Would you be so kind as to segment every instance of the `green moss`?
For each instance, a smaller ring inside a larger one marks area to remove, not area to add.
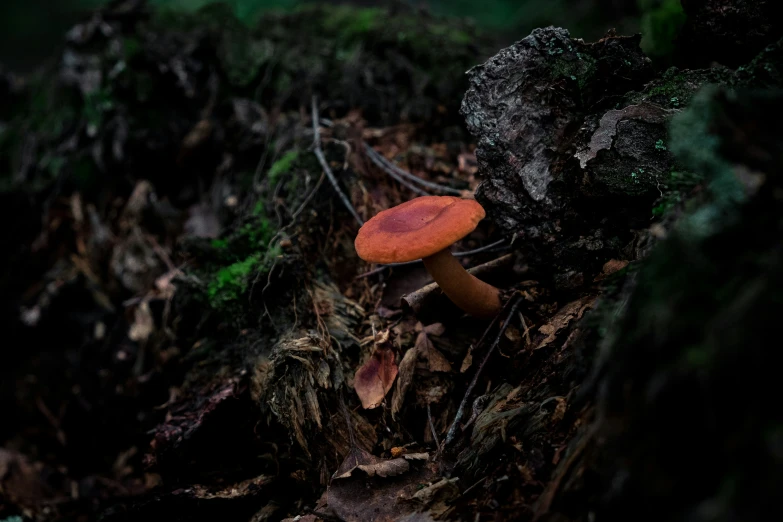
[[[341,39],[345,41],[352,41],[361,38],[378,29],[382,19],[383,10],[378,8],[357,8],[352,6],[344,5],[339,5],[328,10],[326,15],[323,20],[323,26],[326,31],[336,34]]]
[[[294,163],[299,156],[299,152],[296,150],[292,150],[283,154],[283,156],[276,161],[270,168],[267,174],[267,178],[271,187],[277,186],[280,176],[290,171]]]
[[[666,214],[678,204],[683,200],[681,194],[674,192],[676,193],[672,193],[664,195],[652,209],[652,215],[655,217],[661,217]]]
[[[634,104],[645,102],[651,102],[668,109],[680,109],[688,105],[697,91],[707,84],[723,84],[731,80],[732,72],[726,68],[716,67],[711,69],[701,70],[680,70],[676,68],[670,68],[659,78],[651,82],[644,91],[628,93],[625,103]]]
[[[430,30],[433,35],[445,37],[450,42],[455,44],[464,45],[469,44],[473,41],[473,37],[467,32],[463,30],[453,28],[453,27],[447,24],[433,24],[430,28]]]
[[[242,226],[239,230],[240,235],[248,239],[251,244],[256,246],[261,245],[265,246],[271,239],[274,233],[271,223],[265,216],[258,216],[255,220]]]
[[[219,250],[225,250],[228,246],[228,241],[224,239],[214,239],[211,243],[212,248]]]
[[[681,93],[682,85],[685,81],[685,76],[682,74],[672,74],[674,70],[671,70],[666,72],[658,84],[648,90],[646,94],[650,96],[655,96],[660,95],[669,98],[675,98],[677,97],[672,95]]]
[[[250,256],[243,260],[232,264],[218,270],[208,287],[207,293],[211,306],[217,309],[228,302],[236,301],[239,296],[246,290],[249,277],[254,271],[259,264],[260,254],[256,254]]]
[[[656,141],[655,145],[655,149],[659,151],[664,151],[668,150],[662,139],[660,139]]]

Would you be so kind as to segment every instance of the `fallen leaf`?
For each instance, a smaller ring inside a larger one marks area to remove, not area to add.
[[[399,475],[408,471],[410,467],[409,463],[405,459],[401,459],[380,460],[377,462],[358,466],[359,469],[365,472],[370,476],[377,475],[381,477],[386,477]]]
[[[473,358],[472,355],[472,346],[471,348],[467,353],[464,358],[460,369],[460,373],[465,373],[472,365]]]
[[[363,408],[370,409],[379,406],[390,389],[398,373],[398,369],[394,359],[394,353],[389,348],[377,347],[370,358],[356,372],[354,380],[354,388],[362,403]]]
[[[535,348],[535,350],[543,348],[553,342],[556,338],[558,333],[569,325],[573,319],[580,320],[586,309],[592,307],[595,300],[595,296],[587,296],[567,304],[563,307],[552,317],[548,323],[539,327],[538,331],[546,336],[538,344]]]
[[[402,407],[406,393],[412,382],[416,367],[416,363],[420,358],[427,361],[429,372],[451,372],[452,368],[450,363],[440,351],[435,348],[429,337],[430,335],[439,336],[445,332],[445,327],[439,323],[426,326],[416,325],[416,329],[419,333],[414,346],[406,352],[399,366],[399,375],[392,404],[392,415],[398,413]],[[436,398],[429,402],[437,402]]]
[[[452,502],[459,497],[460,491],[457,485],[458,477],[450,479],[444,478],[434,483],[419,490],[413,495],[412,500],[427,508],[432,515],[437,518],[441,518],[451,507]]]
[[[629,261],[625,260],[621,260],[611,259],[603,265],[601,274],[600,274],[594,278],[594,282],[598,282],[603,280],[607,277],[619,271],[629,265]]]
[[[402,408],[407,391],[412,381],[418,356],[417,348],[410,348],[405,354],[399,366],[399,377],[397,381],[395,393],[392,402],[392,416],[396,415]]]
[[[348,454],[336,472],[332,475],[332,480],[344,479],[350,477],[355,470],[359,469],[363,471],[369,476],[373,476],[386,477],[399,475],[408,471],[410,466],[407,461],[403,458],[381,459],[358,447],[353,447]]]
[[[338,518],[347,522],[397,522],[402,520],[417,521],[428,521],[433,519],[426,516],[420,516],[416,513],[423,510],[420,503],[410,501],[423,484],[427,484],[437,479],[433,472],[428,466],[412,467],[403,475],[390,479],[382,477],[374,466],[378,466],[378,461],[384,461],[362,451],[352,451],[331,480],[328,489],[328,506]],[[362,466],[377,472],[374,476],[364,473],[345,474],[360,467],[360,461]],[[381,468],[391,467],[396,469],[397,464],[390,466],[389,462],[402,461],[408,464],[404,459],[400,458],[381,463]]]
[[[439,337],[445,333],[445,326],[441,323],[433,323],[433,324],[422,327],[422,331],[428,335],[431,335]]]
[[[415,348],[419,356],[428,361],[430,371],[437,372],[451,372],[452,368],[450,364],[440,351],[435,348],[432,342],[429,338],[425,330],[420,333],[417,338]]]

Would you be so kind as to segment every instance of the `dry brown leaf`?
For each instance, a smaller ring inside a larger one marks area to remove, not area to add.
[[[369,476],[373,476],[386,477],[399,475],[409,470],[410,466],[408,462],[404,458],[382,459],[371,454],[365,450],[357,447],[353,447],[348,454],[336,472],[332,475],[332,480],[344,479],[350,477],[355,469],[359,469],[363,471]]]
[[[418,353],[415,347],[408,350],[405,354],[399,366],[399,377],[397,381],[395,393],[392,402],[392,414],[393,416],[401,410],[405,396],[410,385],[415,371],[416,362],[418,358]]]
[[[550,344],[557,338],[557,334],[563,329],[567,327],[573,319],[580,320],[586,309],[592,307],[595,300],[595,296],[585,296],[579,300],[569,303],[563,307],[552,317],[548,323],[539,327],[538,331],[547,336],[539,342],[535,349],[536,350],[540,349]]]
[[[427,361],[429,372],[451,372],[452,368],[450,363],[440,351],[435,348],[429,336],[441,336],[445,331],[445,327],[438,322],[424,327],[419,322],[416,326],[416,331],[419,331],[414,347],[408,350],[405,354],[399,368],[399,375],[392,404],[392,416],[401,410],[407,391],[411,384],[416,367],[416,363],[420,358]]]
[[[355,464],[354,470],[359,467],[358,462],[367,460],[367,456],[354,454],[349,465],[345,461],[338,472],[343,471],[342,480],[336,480],[337,472],[328,486],[328,506],[338,518],[347,522],[363,522],[371,520],[375,522],[388,522],[432,520],[415,514],[423,509],[420,503],[405,501],[412,498],[422,485],[436,480],[434,473],[426,466],[411,469],[403,475],[391,480],[377,476],[369,476],[363,473],[357,473],[352,476],[346,475],[345,471]],[[369,455],[370,459],[381,460]],[[372,464],[363,464],[363,466],[372,466]],[[391,460],[405,460],[400,458]]]
[[[445,326],[441,323],[435,323],[422,327],[421,330],[428,335],[439,337],[445,333]]]
[[[362,367],[357,370],[354,379],[354,388],[362,403],[363,408],[370,409],[377,407],[382,403],[386,393],[390,390],[398,372],[393,351],[383,347],[377,347],[371,356]]]
[[[611,259],[603,265],[601,274],[600,274],[594,278],[594,282],[598,282],[628,266],[629,261],[625,260],[621,260]]]
[[[370,476],[377,475],[381,477],[386,477],[399,475],[408,471],[410,467],[409,463],[404,459],[397,458],[397,459],[384,460],[380,459],[377,462],[358,466],[359,469],[366,472]]]
[[[413,495],[412,500],[426,507],[434,517],[439,518],[451,509],[451,503],[460,496],[460,491],[457,485],[458,477],[450,479],[443,478],[443,479],[419,490]]]
[[[472,365],[473,358],[472,355],[472,346],[471,348],[467,353],[464,358],[460,369],[460,373],[465,373]]]
[[[426,360],[429,365],[429,370],[435,372],[451,372],[452,370],[451,366],[447,359],[443,356],[441,352],[435,348],[428,336],[425,328],[417,337],[415,348],[419,356]]]

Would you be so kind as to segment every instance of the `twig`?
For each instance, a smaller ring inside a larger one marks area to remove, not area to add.
[[[319,119],[317,108],[317,101],[315,95],[312,98],[312,123],[314,135],[314,141],[313,145],[315,154],[334,189],[340,198],[343,204],[353,216],[359,225],[362,226],[364,222],[350,202],[346,195],[342,191],[331,169],[328,164],[321,148],[320,140]]]
[[[428,192],[413,185],[397,174],[393,171],[384,169],[386,173],[399,183],[413,192],[421,196],[429,196],[432,195]]]
[[[432,418],[431,410],[431,406],[429,402],[427,404],[427,412],[429,425],[436,447],[440,447],[440,444]]]
[[[417,260],[408,262],[394,263],[381,265],[377,268],[359,275],[354,278],[359,279],[371,276],[382,272],[388,268],[400,266],[404,266],[416,264],[421,262],[421,260]],[[505,238],[473,250],[452,253],[456,257],[464,257],[487,251],[499,246],[507,241]]]
[[[527,348],[531,343],[531,339],[530,334],[529,332],[530,328],[526,323],[526,321],[523,314],[520,312],[520,316],[521,326],[523,327],[524,331],[523,333],[525,337],[526,341],[525,347]]]
[[[315,194],[320,187],[324,179],[324,172],[321,176],[312,190],[309,194],[308,194],[300,205],[297,209],[291,216],[291,224],[298,217],[307,205],[312,199]],[[288,227],[283,227],[284,229]]]
[[[322,184],[324,177],[325,177],[323,172],[321,176],[316,184],[297,209],[291,216],[291,221],[287,224],[279,229],[277,233],[270,239],[266,246],[266,251],[268,251],[271,246],[276,240],[282,236],[282,233],[295,223],[296,219],[312,199]],[[258,270],[249,291],[248,301],[251,302],[254,289],[262,272]],[[269,285],[269,280],[264,288],[264,291]],[[265,306],[266,314],[269,315],[267,311]]]
[[[415,193],[424,196],[432,195],[431,194],[415,186],[410,183],[379,159],[379,155],[365,143],[365,149],[370,160],[395,180],[408,189]]]
[[[427,306],[443,292],[437,282],[433,282],[412,292],[406,294],[401,297],[401,301],[404,309],[407,308],[417,315],[424,309],[433,308],[437,308],[436,306]],[[481,280],[485,281],[494,274],[506,269],[513,264],[513,254],[506,254],[498,258],[473,267],[467,270],[469,274]]]
[[[522,300],[522,297],[517,297],[514,301],[506,320],[500,328],[495,340],[488,350],[469,385],[448,432],[442,447],[438,450],[440,454],[455,438],[458,424],[462,420],[470,396],[477,383],[482,371],[486,365],[492,354],[499,344],[502,337],[515,314],[518,307]]]
[[[462,191],[435,183],[424,180],[402,169],[391,162],[376,151],[368,144],[364,142],[364,148],[370,159],[388,173],[397,179],[392,173],[393,172],[400,176],[420,185],[437,191],[460,196],[462,195]]]

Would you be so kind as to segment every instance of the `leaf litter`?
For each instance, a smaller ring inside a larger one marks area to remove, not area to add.
[[[356,77],[343,59],[312,65],[313,49],[333,48],[323,42],[287,42],[274,31],[267,37],[237,28],[233,35],[214,32],[215,23],[189,19],[145,21],[146,13],[133,3],[101,11],[71,33],[62,76],[84,102],[84,115],[63,115],[62,133],[51,138],[38,129],[39,148],[50,163],[24,167],[17,178],[56,187],[40,208],[43,226],[35,233],[35,250],[57,260],[25,281],[22,319],[28,328],[63,330],[64,296],[80,295],[86,309],[78,312],[84,330],[63,345],[81,347],[83,360],[62,357],[71,367],[52,380],[52,393],[27,382],[19,394],[42,395],[64,413],[68,441],[80,439],[74,419],[91,419],[84,427],[100,435],[100,452],[124,455],[119,478],[90,459],[78,444],[46,457],[57,467],[65,458],[85,458],[95,485],[85,494],[130,507],[137,497],[157,499],[142,509],[166,511],[174,495],[187,514],[224,502],[247,502],[248,516],[297,515],[318,521],[322,512],[346,520],[432,520],[450,517],[460,505],[479,515],[493,510],[468,486],[480,478],[494,485],[502,476],[534,476],[538,482],[523,481],[524,495],[536,496],[553,468],[538,456],[560,446],[569,431],[567,401],[559,398],[553,411],[536,409],[552,396],[567,396],[570,384],[560,377],[571,355],[561,342],[593,303],[585,296],[561,308],[544,287],[528,279],[519,253],[507,254],[516,272],[501,284],[520,300],[521,311],[490,325],[464,317],[447,306],[432,310],[438,321],[403,310],[395,284],[420,288],[430,282],[420,263],[381,269],[361,263],[352,251],[356,220],[323,177],[329,169],[356,216],[364,219],[423,192],[472,195],[478,183],[475,150],[455,109],[433,99],[432,65],[373,55],[386,45],[358,46],[370,72],[348,86],[336,78]],[[63,516],[81,509],[68,495],[42,487],[47,468],[0,449],[0,480],[12,503],[39,512],[54,497]],[[447,85],[461,86],[463,71],[478,60],[476,52],[442,40],[434,30]],[[487,222],[459,245],[469,266],[494,261],[499,253],[479,248],[503,240]],[[347,12],[314,10],[269,20],[283,29],[331,20],[341,28],[353,20]],[[39,453],[28,431],[57,440],[58,427],[24,419],[10,440],[30,454]],[[388,93],[378,85],[396,76],[388,67],[412,73],[412,94]],[[292,84],[303,76],[316,86],[319,104],[310,95],[299,97]],[[153,93],[162,89],[176,92],[184,107],[161,106]],[[229,56],[233,38],[250,41],[259,54]],[[489,457],[505,444],[522,449],[498,466]],[[112,412],[121,420],[112,429],[91,421]],[[101,390],[85,386],[93,372],[106,379]],[[522,348],[522,339],[531,332],[539,355]],[[450,87],[440,96],[458,101],[464,87]],[[482,373],[469,359],[491,354]],[[454,422],[461,402],[469,403],[467,418]],[[210,55],[209,38],[218,39],[221,58]],[[450,426],[457,426],[447,451],[441,451]],[[206,10],[206,19],[222,20],[226,12]],[[107,177],[113,169],[130,174],[124,180]],[[398,42],[394,19],[385,37]],[[52,363],[42,356],[31,363],[48,369]],[[50,165],[56,156],[64,164],[62,173]],[[413,121],[396,125],[403,112]],[[433,21],[423,18],[419,22],[428,31]],[[311,153],[320,149],[323,164]],[[326,490],[325,502],[313,503]]]

